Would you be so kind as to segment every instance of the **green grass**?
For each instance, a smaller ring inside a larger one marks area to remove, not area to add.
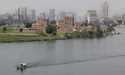
[[[5,32],[3,32],[3,28],[0,27],[0,42],[24,42],[39,41],[46,41],[55,40],[66,39],[70,38],[68,39],[72,38],[70,39],[75,38],[94,38],[92,37],[97,38],[99,36],[100,36],[104,33],[94,32],[96,33],[82,32],[75,32],[69,33],[57,32],[57,34],[56,35],[48,34],[43,32],[39,33],[31,32],[17,32],[16,29],[11,28],[7,28],[7,31]]]
[[[36,37],[39,37],[36,35],[19,35],[13,34],[15,35],[9,34],[0,34],[0,42],[16,42],[20,41],[18,42],[23,41],[28,41],[36,39]]]
[[[16,32],[16,30],[12,28],[8,27],[7,26],[7,31],[5,32]],[[3,33],[3,27],[0,27],[0,33]]]
[[[41,41],[45,40],[43,41],[52,40],[56,39],[57,38],[53,36],[49,36],[48,34],[39,33],[31,32],[18,32],[16,29],[8,27],[7,28],[6,32],[3,32],[3,27],[0,27],[0,42],[23,42],[36,41]],[[46,36],[45,37],[45,35],[46,35]]]
[[[55,40],[62,39],[60,37],[54,36],[41,36],[37,34],[29,34],[19,33],[21,34],[13,33],[0,33],[0,42],[26,42],[39,41],[46,41]]]

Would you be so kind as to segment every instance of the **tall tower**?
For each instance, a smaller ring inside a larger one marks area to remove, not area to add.
[[[31,11],[31,20],[34,21],[36,20],[36,11],[37,10],[33,9]]]
[[[50,9],[49,12],[49,21],[55,21],[55,9]]]
[[[27,12],[27,8],[25,7],[23,8],[18,8],[18,18],[20,22],[28,21],[27,20],[28,16]]]
[[[47,16],[45,12],[41,12],[43,13],[40,13],[39,18],[43,19],[47,19]]]
[[[55,24],[55,15],[56,17],[55,13],[55,9],[51,9],[49,10],[49,14],[48,21],[49,19],[49,24]]]
[[[107,1],[105,1],[102,6],[102,9],[103,17],[108,17],[109,15],[109,6]]]

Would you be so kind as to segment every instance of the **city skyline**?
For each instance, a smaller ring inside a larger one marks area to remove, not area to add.
[[[1,0],[0,9],[1,9],[0,12],[2,13],[9,12],[11,10],[15,10],[17,8],[22,7],[26,7],[36,9],[36,11],[40,12],[47,11],[50,9],[54,9],[53,8],[57,10],[58,11],[69,11],[74,12],[80,14],[85,14],[87,10],[93,10],[93,9],[98,11],[99,15],[101,12],[101,7],[105,0],[87,0],[88,1],[84,0],[51,0],[53,1],[47,0],[31,0],[33,1],[29,0],[13,0],[9,1],[5,0],[3,1]],[[110,13],[109,14],[111,15],[125,13],[124,2],[123,0],[106,0],[108,2],[110,11],[109,11]]]

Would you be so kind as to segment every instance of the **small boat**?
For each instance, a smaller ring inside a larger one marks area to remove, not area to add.
[[[30,64],[26,63],[21,63],[17,65],[17,70],[22,72],[31,66]]]

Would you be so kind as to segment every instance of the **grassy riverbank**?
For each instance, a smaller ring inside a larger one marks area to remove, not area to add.
[[[108,36],[110,33],[111,35],[111,31],[108,31],[104,32],[101,30],[100,29],[95,31],[84,31],[80,32],[76,31],[71,33],[64,33],[58,32],[50,34],[45,33],[41,32],[40,33],[30,32],[18,32],[15,30],[11,28],[7,28],[6,32],[3,28],[0,28],[0,42],[27,42],[38,41],[42,41],[57,40],[71,39],[78,38],[84,38],[82,39],[86,38],[90,39],[91,38],[100,38]]]
[[[104,37],[103,34],[104,33],[92,33],[90,32],[86,33],[74,32],[72,33],[57,33],[57,35],[52,35],[46,34],[42,35],[44,34],[32,33],[0,33],[0,42],[26,42],[39,41],[43,41],[58,40],[70,39],[77,38],[97,38]]]
[[[56,40],[60,40],[58,39],[62,40],[60,39],[66,39],[64,37],[54,36],[51,35],[47,36],[43,36],[36,33],[0,33],[0,42],[26,42],[39,41],[43,41]]]

